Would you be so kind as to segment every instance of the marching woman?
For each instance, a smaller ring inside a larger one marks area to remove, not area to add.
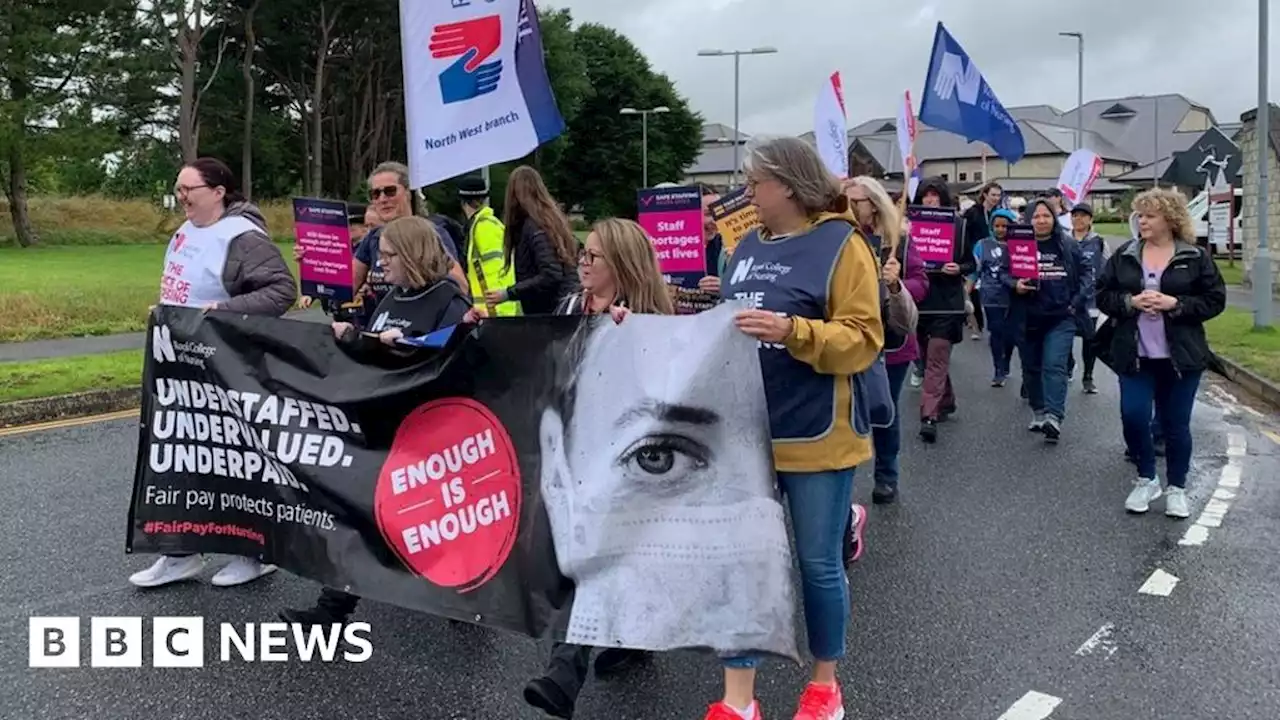
[[[1124,245],[1109,258],[1097,287],[1098,310],[1107,315],[1114,331],[1108,347],[1112,366],[1120,379],[1122,425],[1127,447],[1135,454],[1139,477],[1124,506],[1132,513],[1146,513],[1151,502],[1166,494],[1166,516],[1182,519],[1190,516],[1185,490],[1192,449],[1190,419],[1201,376],[1205,369],[1221,370],[1220,363],[1208,346],[1203,324],[1223,312],[1227,301],[1224,280],[1210,254],[1196,245],[1193,225],[1183,197],[1174,190],[1154,189],[1139,194],[1132,203],[1138,215],[1139,238]],[[1163,492],[1157,472],[1152,429],[1153,404],[1164,433],[1167,487]]]
[[[990,235],[979,241],[974,250],[979,298],[990,334],[989,343],[993,365],[992,387],[1003,387],[1009,375],[1014,345],[1007,321],[1010,298],[1010,289],[1002,280],[1002,270],[1007,249],[1006,238],[1009,227],[1017,222],[1017,215],[1010,209],[996,209],[990,216]]]
[[[1061,226],[1048,199],[1039,197],[1027,207],[1037,245],[1038,263],[1038,280],[1012,278],[1009,253],[1004,254],[1002,276],[1005,286],[1014,289],[1008,318],[1017,337],[1024,381],[1034,416],[1028,430],[1044,434],[1045,443],[1057,444],[1066,414],[1069,359],[1080,324],[1088,321],[1085,307],[1090,276],[1078,245]]]
[[[1071,208],[1072,234],[1080,246],[1085,269],[1088,273],[1085,306],[1090,322],[1082,326],[1083,393],[1088,394],[1098,394],[1094,378],[1094,371],[1097,359],[1092,342],[1094,327],[1100,314],[1096,304],[1096,281],[1100,277],[1107,258],[1107,250],[1105,242],[1102,237],[1093,231],[1093,212],[1089,203],[1081,202]]]
[[[966,277],[974,271],[973,245],[964,239],[968,236],[960,228],[955,235],[962,247],[956,248],[955,259],[945,264],[938,270],[929,272],[929,291],[919,306],[919,340],[924,361],[924,378],[921,396],[921,422],[919,434],[922,440],[928,443],[936,442],[939,422],[949,419],[958,410],[950,373],[951,352],[954,345],[962,342],[966,316]],[[945,181],[935,178],[921,182],[914,204],[935,207],[953,207],[952,198]]]
[[[296,282],[277,247],[270,240],[263,217],[257,207],[246,201],[231,170],[221,161],[211,158],[200,158],[180,169],[174,191],[188,218],[171,239],[163,267],[160,304],[281,317],[291,308],[297,296]],[[135,586],[149,588],[193,578],[204,569],[204,557],[193,554],[163,555],[150,566],[128,578]],[[214,586],[232,586],[246,583],[275,571],[276,567],[248,557],[237,557],[211,577]]]
[[[762,222],[739,243],[724,271],[723,297],[754,300],[755,308],[739,311],[734,322],[741,331],[757,339],[770,421],[777,480],[789,506],[799,564],[809,648],[815,660],[811,679],[799,698],[796,720],[835,720],[845,715],[835,664],[844,656],[850,596],[841,550],[852,496],[854,468],[872,457],[867,393],[853,393],[857,377],[875,363],[884,345],[878,264],[867,242],[860,237],[839,183],[809,144],[793,137],[767,141],[749,151],[744,165],[748,194]],[[754,690],[758,657],[732,657],[725,660],[724,699],[710,706],[707,720],[753,720],[761,716]],[[770,272],[769,268],[790,267],[788,273]]]
[[[352,322],[335,321],[330,324],[336,340],[352,349],[357,355],[379,353],[409,355],[417,350],[399,342],[459,324],[465,320],[472,304],[449,273],[456,263],[446,251],[436,224],[424,218],[413,215],[396,219],[383,226],[377,238],[379,245],[377,254],[382,276],[391,287],[371,315],[372,321],[365,334]],[[280,612],[280,617],[290,623],[326,625],[347,622],[358,604],[359,597],[343,591],[325,587],[314,607],[302,610],[287,609]]]
[[[929,279],[917,248],[911,243],[902,242],[902,217],[881,184],[870,177],[860,176],[845,183],[845,192],[862,232],[878,253],[882,266],[882,277],[890,294],[895,296],[905,291],[915,304],[923,301],[929,291]],[[891,394],[895,407],[894,419],[889,427],[874,427],[873,434],[875,458],[873,500],[874,504],[891,504],[897,499],[899,480],[899,461],[901,430],[899,399],[902,387],[913,362],[920,357],[919,343],[914,332],[908,334],[903,345],[886,353],[885,360]],[[855,551],[861,551],[861,543],[855,538]]]
[[[561,300],[576,289],[577,281],[574,268],[578,245],[568,220],[558,207],[537,170],[527,166],[519,166],[509,176],[504,207],[504,267],[515,271],[515,284],[505,288],[490,288],[486,294],[487,303],[496,305],[510,301],[519,302],[524,315],[552,314]]]
[[[630,313],[670,315],[674,313],[673,304],[659,269],[652,242],[641,227],[633,221],[613,218],[599,221],[592,228],[578,257],[578,277],[583,290],[564,296],[554,314],[583,316],[608,313],[619,324]],[[571,718],[581,689],[586,679],[593,647],[556,643],[544,674],[530,681],[523,692],[526,702],[554,717]],[[614,675],[648,657],[646,652],[622,648],[607,648],[600,651],[594,664],[597,676]]]

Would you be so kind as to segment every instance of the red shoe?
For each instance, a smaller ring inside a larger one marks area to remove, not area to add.
[[[800,697],[798,710],[794,716],[794,720],[842,720],[845,716],[841,692],[838,684],[830,685],[823,685],[810,682]]]
[[[714,704],[710,706],[704,720],[743,720],[742,714],[727,704],[722,701]],[[755,720],[764,720],[757,701],[753,701],[751,708]]]

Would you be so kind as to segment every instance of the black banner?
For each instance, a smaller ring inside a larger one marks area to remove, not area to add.
[[[580,644],[648,649],[705,648],[724,653],[761,652],[796,658],[790,549],[773,477],[767,417],[755,343],[732,326],[732,306],[682,318],[633,315],[616,325],[607,317],[498,318],[454,332],[446,347],[403,357],[376,344],[350,348],[335,341],[328,325],[161,306],[152,315],[145,372],[141,435],[128,535],[129,552],[214,552],[251,556],[351,593],[438,615]]]

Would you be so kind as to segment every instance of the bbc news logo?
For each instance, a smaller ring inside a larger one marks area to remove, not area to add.
[[[373,653],[369,623],[357,623],[306,626],[294,623],[274,623],[216,624],[219,662],[342,662],[361,663],[370,659]],[[88,666],[98,668],[142,667],[147,640],[143,617],[91,617],[88,626],[90,655]],[[205,621],[203,617],[152,617],[150,627],[150,666],[155,667],[178,668],[202,667],[206,664]],[[30,617],[29,622],[29,668],[65,668],[82,666],[82,625],[80,617]]]

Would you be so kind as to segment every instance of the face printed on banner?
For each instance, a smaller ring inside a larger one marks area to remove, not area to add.
[[[581,285],[588,292],[608,291],[612,288],[616,288],[616,281],[604,254],[603,246],[597,233],[592,232],[588,236],[579,257],[578,272]]]
[[[1046,237],[1052,233],[1057,220],[1046,203],[1037,203],[1031,218],[1031,223],[1036,236],[1039,237]]]
[[[395,219],[409,215],[411,211],[409,189],[400,184],[399,176],[395,173],[380,173],[372,177],[370,181],[370,196],[371,206],[383,225]]]
[[[702,204],[704,237],[709,241],[718,231],[717,226],[710,210],[710,205],[716,202],[721,198],[718,194],[709,194],[702,197]]]
[[[644,647],[684,646],[786,627],[791,618],[759,618],[763,598],[791,592],[789,552],[782,513],[772,482],[771,447],[759,371],[725,372],[726,347],[740,353],[755,352],[754,342],[733,330],[728,310],[697,315],[678,327],[657,316],[632,315],[619,325],[605,318],[577,337],[559,403],[544,410],[541,431],[543,493],[561,571],[577,584],[566,641],[599,646],[622,644]],[[650,362],[651,358],[688,358],[682,363]]]

